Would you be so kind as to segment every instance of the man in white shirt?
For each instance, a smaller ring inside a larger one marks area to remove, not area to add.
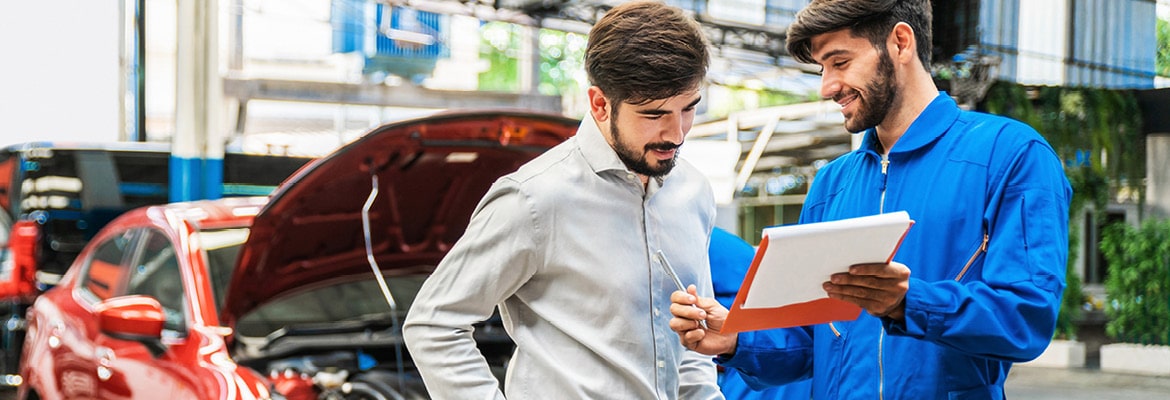
[[[708,63],[707,44],[697,23],[678,9],[656,2],[631,2],[614,7],[591,30],[584,60],[592,86],[588,91],[590,110],[575,136],[497,181],[481,201],[464,234],[420,290],[403,325],[406,342],[432,397],[439,399],[594,399],[721,399],[712,359],[684,349],[670,328],[670,295],[677,288],[654,254],[662,250],[684,283],[697,285],[701,294],[712,295],[707,247],[714,220],[715,205],[709,184],[699,171],[678,157],[678,149],[691,127]],[[473,325],[490,317],[497,304],[505,326],[516,345],[502,392],[472,337]]]

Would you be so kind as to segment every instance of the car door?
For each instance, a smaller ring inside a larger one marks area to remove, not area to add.
[[[63,397],[70,399],[127,399],[128,391],[123,383],[118,390],[110,390],[108,368],[103,365],[102,359],[109,352],[95,341],[101,337],[94,308],[101,301],[114,297],[120,292],[137,234],[135,230],[125,230],[104,237],[96,246],[91,256],[86,260],[72,296],[54,296],[58,301],[59,312],[43,322],[40,329],[48,331],[47,344],[53,357],[55,390]]]
[[[131,399],[194,399],[195,375],[192,369],[198,367],[190,355],[194,349],[188,346],[189,306],[185,292],[177,248],[164,232],[148,228],[139,230],[140,236],[126,271],[127,278],[121,295],[142,295],[157,299],[166,316],[161,339],[166,349],[160,354],[154,354],[143,343],[102,334],[96,338],[100,366],[108,378],[100,382],[107,391],[116,392],[123,384],[127,385]]]

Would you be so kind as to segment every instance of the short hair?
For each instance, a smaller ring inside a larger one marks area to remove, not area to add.
[[[707,42],[697,21],[678,8],[654,1],[635,1],[616,6],[608,12],[594,25],[589,34],[584,60],[586,71],[591,84],[600,88],[608,100],[615,103],[645,104],[651,101],[673,97],[700,85],[706,74],[709,61]]]
[[[924,67],[929,71],[931,55],[931,25],[932,17],[931,6],[928,0],[814,0],[797,14],[795,22],[787,28],[787,49],[790,55],[804,63],[816,63],[811,54],[811,39],[815,36],[847,27],[854,36],[867,39],[884,54],[885,50],[885,42],[890,32],[898,22],[905,22],[913,29],[917,45],[917,54]]]

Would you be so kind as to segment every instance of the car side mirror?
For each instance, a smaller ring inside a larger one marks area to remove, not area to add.
[[[163,327],[166,319],[165,314],[159,302],[152,297],[139,295],[130,295],[108,299],[98,304],[95,309],[98,320],[98,328],[102,333],[114,338],[139,342],[146,346],[155,357],[159,357],[165,352],[166,348],[161,339]]]

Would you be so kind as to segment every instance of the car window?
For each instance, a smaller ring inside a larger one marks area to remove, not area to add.
[[[121,209],[130,209],[148,205],[168,203],[169,155],[164,153],[148,152],[112,151],[108,152],[113,158],[113,164],[117,175],[116,179],[117,185],[115,194],[120,196]]]
[[[130,270],[126,293],[128,295],[144,295],[154,298],[160,303],[166,317],[164,329],[174,331],[180,335],[186,332],[186,313],[187,305],[182,278],[175,248],[165,235],[155,230],[145,230],[140,253],[135,259],[134,267]]]
[[[56,274],[63,274],[96,230],[91,231],[90,227],[97,225],[96,221],[87,217],[82,192],[84,186],[83,179],[79,177],[76,152],[44,150],[29,154],[20,167],[23,173],[20,185],[19,205],[13,206],[20,209],[21,219],[26,218],[36,220],[41,224],[42,236],[39,247],[38,270]],[[92,173],[101,173],[91,166]]]
[[[308,162],[311,158],[284,156],[274,156],[228,153],[224,155],[223,176],[223,193],[224,197],[237,196],[247,196],[268,195],[282,182]]]
[[[126,256],[131,250],[134,235],[133,231],[127,231],[114,236],[97,245],[92,255],[85,265],[78,287],[83,296],[96,303],[118,295],[125,277],[125,264]]]

